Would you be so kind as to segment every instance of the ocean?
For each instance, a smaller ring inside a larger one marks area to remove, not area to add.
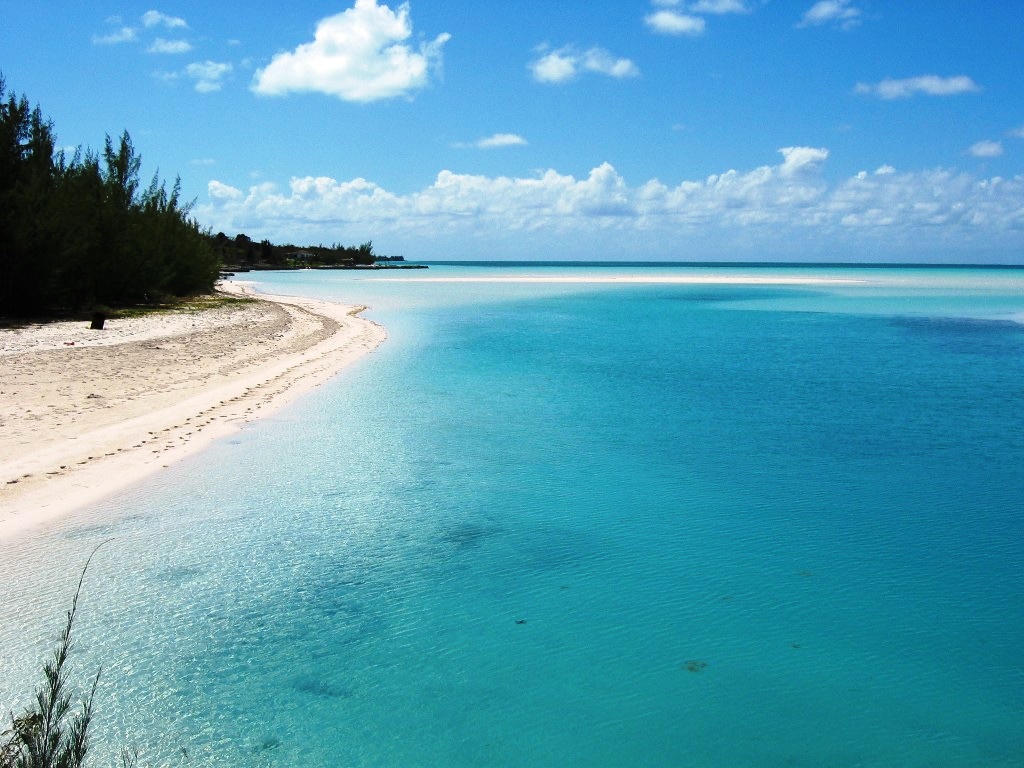
[[[99,542],[80,601],[72,681],[81,688],[102,664],[94,735],[95,765],[112,765],[121,745],[139,749],[141,766],[690,766],[694,768],[884,766],[944,768],[1024,766],[1024,269],[793,266],[542,265],[458,265],[369,273],[307,271],[252,274],[258,290],[365,304],[390,337],[379,349],[299,401],[103,503],[0,545],[0,709],[23,704],[60,629],[84,561]],[[832,279],[821,283],[672,283],[679,276]]]

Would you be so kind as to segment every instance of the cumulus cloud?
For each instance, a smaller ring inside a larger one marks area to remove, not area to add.
[[[694,0],[690,3],[679,0],[652,0],[652,4],[663,9],[650,12],[644,19],[646,26],[652,31],[658,34],[696,37],[704,34],[706,27],[705,15],[716,15],[750,13],[752,9],[748,0]]]
[[[571,45],[549,52],[543,46],[538,50],[542,55],[528,66],[537,82],[558,84],[575,79],[581,72],[591,72],[619,79],[635,77],[639,75],[639,69],[635,63],[628,59],[614,56],[604,49],[596,47],[580,52]]]
[[[182,18],[170,16],[154,10],[150,10],[143,14],[141,18],[143,25],[148,28],[159,26],[171,29],[188,27],[186,21]]]
[[[218,181],[213,180],[208,183],[208,195],[217,203],[225,203],[231,201],[243,200],[244,195],[242,191]]]
[[[563,51],[556,51],[545,54],[532,63],[530,67],[534,77],[538,82],[555,83],[565,82],[574,78],[577,74],[578,68],[577,63],[578,57],[563,49]]]
[[[795,146],[780,149],[780,162],[743,171],[733,170],[670,185],[656,179],[632,186],[607,162],[580,178],[550,170],[519,178],[440,172],[431,185],[409,194],[397,194],[363,178],[342,182],[328,177],[295,177],[285,191],[267,182],[242,190],[219,181],[210,181],[207,202],[195,209],[199,220],[216,231],[246,231],[251,235],[298,240],[330,239],[338,230],[375,233],[428,247],[428,243],[482,241],[487,245],[507,241],[520,250],[525,240],[561,249],[588,242],[605,249],[635,248],[641,240],[652,254],[670,255],[685,242],[703,245],[721,238],[748,243],[750,257],[773,245],[783,250],[805,243],[852,243],[891,255],[929,245],[964,243],[1024,245],[1024,176],[983,178],[943,169],[904,173],[886,165],[830,184],[824,177],[827,149]]]
[[[778,150],[783,156],[784,160],[778,170],[780,175],[784,177],[790,177],[799,173],[817,171],[827,158],[829,153],[827,149],[823,148],[799,147],[786,147]]]
[[[1001,156],[1004,150],[1002,145],[999,141],[984,140],[976,143],[968,149],[968,153],[974,157],[983,158],[993,158]]]
[[[161,54],[177,54],[191,52],[192,46],[189,42],[182,40],[166,40],[162,38],[158,38],[148,47],[147,52]]]
[[[704,33],[706,27],[706,23],[703,18],[682,13],[672,10],[661,10],[647,15],[644,20],[647,26],[655,32],[660,34],[675,35],[698,36]]]
[[[855,93],[873,95],[886,100],[904,99],[919,94],[934,96],[948,96],[980,91],[981,89],[970,77],[963,75],[948,77],[933,75],[924,75],[905,79],[885,79],[876,84],[858,83],[855,88]]]
[[[376,0],[356,0],[354,7],[319,22],[312,42],[299,45],[294,51],[278,53],[268,66],[256,72],[251,90],[264,95],[282,95],[292,92],[313,92],[327,94],[346,101],[365,102],[404,96],[427,85],[431,70],[440,65],[443,45],[451,38],[447,33],[440,34],[433,41],[422,43],[416,49],[406,43],[413,33],[409,4],[405,2],[394,11],[385,5],[377,5]]]
[[[186,67],[185,74],[195,81],[195,90],[201,93],[215,92],[222,89],[224,81],[233,70],[233,66],[231,63],[208,61],[194,62]]]
[[[862,11],[851,4],[851,0],[820,0],[807,10],[797,26],[801,27],[820,26],[828,24],[839,26],[844,29],[850,29],[860,24]]]
[[[1007,135],[1016,138],[1024,138],[1024,125],[1007,131]]]

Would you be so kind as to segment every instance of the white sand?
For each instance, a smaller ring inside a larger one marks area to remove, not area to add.
[[[386,335],[381,327],[356,315],[363,309],[309,299],[261,296],[260,300],[198,311],[165,313],[108,321],[103,331],[90,331],[88,322],[65,322],[0,331],[0,537],[6,537],[96,501],[202,449],[212,441],[277,408],[319,384],[380,344]],[[221,286],[235,294],[247,290],[238,283]]]

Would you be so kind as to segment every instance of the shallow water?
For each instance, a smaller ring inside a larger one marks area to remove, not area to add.
[[[761,269],[760,273],[842,274],[867,281],[843,286],[742,286],[410,283],[358,274],[312,272],[260,275],[260,288],[368,304],[391,337],[382,348],[306,398],[144,485],[49,528],[0,545],[0,654],[4,710],[23,694],[58,630],[81,564],[98,541],[113,538],[93,560],[81,605],[76,680],[103,662],[96,735],[100,762],[122,744],[137,744],[146,762],[163,765],[551,766],[1024,766],[1024,402],[1024,274],[1018,270]],[[538,269],[627,273],[634,267],[434,267],[430,277],[536,273]]]

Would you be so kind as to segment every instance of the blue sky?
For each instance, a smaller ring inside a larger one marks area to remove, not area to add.
[[[178,174],[199,222],[215,231],[300,244],[374,242],[376,251],[416,259],[838,260],[1024,263],[1024,57],[1018,2],[831,0],[677,0],[488,3],[466,0],[300,2],[269,7],[205,2],[0,2],[0,68],[10,90],[26,94],[54,121],[60,145],[101,148],[105,134],[129,130],[148,178],[156,171],[171,182]]]

